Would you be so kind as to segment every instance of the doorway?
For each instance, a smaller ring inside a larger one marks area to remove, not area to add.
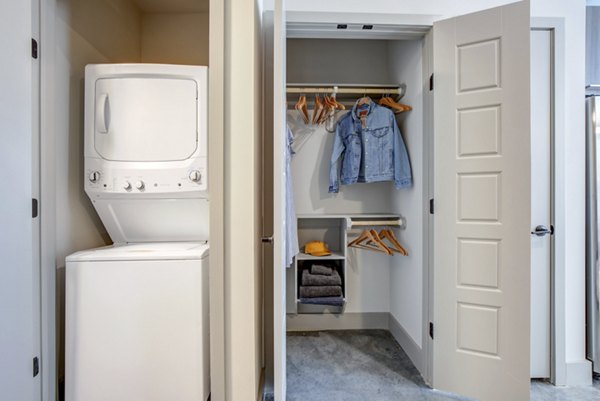
[[[435,79],[425,73],[424,92],[435,90],[435,110],[445,110],[432,119],[424,119],[424,132],[433,125],[448,128],[435,145],[437,170],[436,202],[425,202],[441,230],[436,230],[435,243],[442,244],[435,254],[436,260],[441,261],[434,283],[444,291],[428,289],[429,297],[435,292],[435,304],[440,307],[436,315],[424,315],[424,333],[435,338],[438,358],[434,359],[436,387],[471,394],[491,394],[490,389],[499,386],[516,394],[528,391],[527,366],[529,344],[523,341],[529,333],[525,320],[529,321],[529,311],[522,306],[529,302],[529,271],[513,267],[530,263],[529,236],[529,211],[525,208],[519,212],[509,205],[518,199],[529,204],[529,109],[527,97],[529,90],[529,70],[507,60],[529,58],[528,48],[516,45],[527,40],[530,34],[528,11],[516,4],[467,16],[459,24],[451,21],[438,25],[438,58],[423,61],[439,71]],[[285,395],[285,366],[276,366],[285,363],[285,310],[281,313],[281,299],[291,288],[277,288],[286,282],[278,267],[280,259],[279,234],[275,236],[274,296],[275,356],[275,394],[278,399]],[[285,116],[281,114],[285,100],[281,98],[285,81],[285,14],[276,6],[273,55],[275,104],[275,133],[284,132]],[[487,373],[510,371],[500,367],[508,358],[520,374],[501,378]],[[444,363],[467,368],[473,374],[449,375]],[[427,350],[432,343],[426,338],[421,347],[424,368],[433,363]],[[440,50],[456,48],[462,46],[458,65],[455,52]],[[316,182],[322,182],[320,162],[317,166]],[[281,138],[274,137],[275,149],[281,149]],[[459,42],[453,43],[457,26],[460,31]],[[496,21],[493,25],[474,22],[480,20]],[[503,25],[500,13],[506,14],[507,26]],[[319,26],[314,31],[321,35],[326,27]],[[281,193],[275,186],[275,205]],[[511,227],[511,235],[499,228]],[[475,382],[490,383],[484,389]],[[293,29],[297,31],[299,21],[294,21]],[[457,65],[463,68],[457,72],[451,67]],[[458,142],[461,148],[449,152]],[[459,132],[454,132],[460,116]],[[418,222],[427,226],[427,218]],[[415,215],[407,220],[416,223]],[[502,162],[506,155],[511,163]],[[496,38],[506,34],[502,42]],[[506,344],[519,345],[509,349]],[[275,183],[281,178],[275,173]],[[276,213],[275,222],[282,218]],[[474,391],[460,391],[469,387]],[[461,141],[453,140],[458,134]],[[452,81],[462,76],[464,80]],[[428,106],[426,100],[421,110]]]

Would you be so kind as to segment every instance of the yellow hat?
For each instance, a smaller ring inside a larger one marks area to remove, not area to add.
[[[314,256],[327,256],[332,254],[326,246],[324,242],[318,241],[312,241],[306,244],[305,245],[305,253]]]

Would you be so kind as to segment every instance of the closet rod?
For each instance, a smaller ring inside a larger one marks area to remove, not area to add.
[[[398,226],[403,227],[403,219],[394,219],[392,220],[351,220],[350,223],[350,227],[361,226]]]
[[[305,94],[309,93],[312,94],[323,93],[328,94],[332,93],[341,94],[376,94],[383,95],[388,94],[392,95],[395,94],[399,95],[404,93],[404,89],[401,85],[379,86],[371,86],[367,85],[361,86],[344,85],[326,86],[319,86],[317,85],[313,86],[304,84],[304,86],[288,85],[286,89],[286,93],[291,94]]]

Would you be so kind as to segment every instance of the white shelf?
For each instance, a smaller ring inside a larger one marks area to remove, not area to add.
[[[397,219],[402,217],[398,214],[374,213],[369,214],[298,214],[297,217],[299,219],[328,219],[337,218],[344,219],[348,218],[361,219]]]
[[[300,253],[296,256],[297,260],[343,260],[346,258],[345,257],[342,253],[338,252],[332,252],[332,254],[331,255],[323,256],[315,256],[308,254],[304,253]]]

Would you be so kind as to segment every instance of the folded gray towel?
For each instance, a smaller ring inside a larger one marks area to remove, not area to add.
[[[325,266],[316,264],[311,266],[311,269],[310,273],[314,275],[322,275],[329,276],[333,274],[334,269],[331,269],[333,268]]]
[[[340,307],[344,305],[343,297],[339,296],[340,297],[327,297],[305,298],[300,298],[299,302],[303,304],[325,305],[332,306],[338,306]]]
[[[340,275],[337,271],[333,271],[333,274],[329,276],[324,275],[312,274],[307,270],[303,270],[302,275],[302,286],[341,286],[342,283]]]
[[[302,298],[330,297],[342,296],[342,290],[341,286],[300,286],[299,291],[299,297]]]

